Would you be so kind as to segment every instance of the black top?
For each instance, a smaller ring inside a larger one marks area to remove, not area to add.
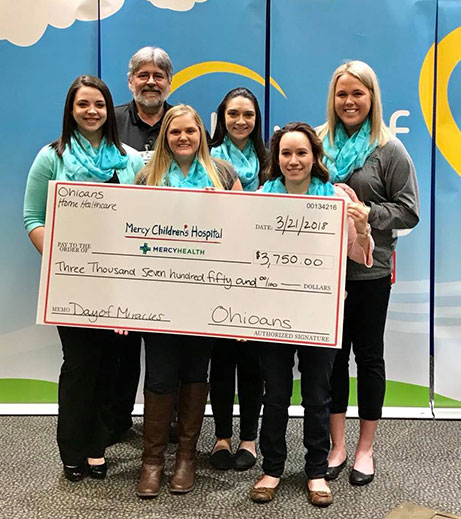
[[[152,126],[144,122],[138,115],[135,101],[131,102],[115,107],[115,115],[120,141],[140,152],[148,151],[152,151],[159,133],[163,119],[167,111],[174,106],[164,102],[164,112],[160,120]],[[211,137],[206,129],[207,143],[210,148]]]
[[[112,177],[108,180],[104,182],[106,183],[113,184],[120,184],[120,180],[119,179],[116,171],[114,171],[114,173]]]
[[[115,114],[120,141],[139,151],[148,151],[152,150],[159,133],[162,122],[165,114],[172,106],[166,102],[164,104],[164,112],[160,120],[152,126],[144,122],[138,115],[135,101],[131,102],[115,107]]]

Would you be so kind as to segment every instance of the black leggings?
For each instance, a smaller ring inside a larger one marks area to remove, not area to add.
[[[135,404],[141,369],[141,333],[137,332],[130,332],[120,350],[115,377],[115,393],[113,407],[113,428],[116,435],[124,432],[130,428],[133,424],[131,415]]]
[[[143,333],[145,347],[146,369],[145,388],[152,393],[161,394],[175,393],[180,382],[185,383],[206,383],[208,378],[208,370],[214,339],[206,337],[151,333]]]
[[[331,392],[332,398],[331,413],[343,413],[347,410],[349,395],[349,358],[352,345],[357,365],[357,386],[359,417],[366,420],[376,420],[381,418],[382,406],[384,401],[385,389],[384,332],[391,286],[390,275],[380,279],[346,282],[347,297],[345,303],[343,336],[342,349],[338,351],[333,370],[331,381]]]
[[[234,340],[222,339],[216,339],[211,361],[210,378],[210,398],[215,424],[215,433],[217,438],[232,438],[232,425],[233,407],[235,395],[235,375],[237,371],[237,379],[240,414],[240,441],[253,441],[257,438],[258,421],[262,403],[263,383],[259,360],[259,350],[260,344],[252,342],[238,342]]]

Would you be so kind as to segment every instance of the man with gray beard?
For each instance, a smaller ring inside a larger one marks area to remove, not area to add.
[[[165,114],[171,107],[166,101],[169,94],[173,73],[173,68],[168,54],[161,48],[151,46],[140,49],[130,58],[128,76],[128,85],[133,97],[132,102],[115,107],[115,113],[119,136],[121,142],[130,146],[140,152],[146,164],[150,158]],[[135,402],[140,375],[141,333],[130,332],[127,338],[128,342],[121,352],[119,359],[116,385],[112,412],[111,437],[108,443],[113,444],[129,436],[133,422],[131,416]],[[172,441],[176,441],[176,422],[173,422],[170,434]]]
[[[115,112],[120,140],[124,143],[141,152],[145,163],[149,160],[165,114],[171,107],[166,101],[170,91],[173,72],[172,64],[168,55],[163,49],[151,46],[142,48],[133,55],[129,63],[128,84],[134,99],[130,102],[116,107]]]

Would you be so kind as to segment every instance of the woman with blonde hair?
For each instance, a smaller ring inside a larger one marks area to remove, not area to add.
[[[213,344],[211,338],[182,335],[145,333],[144,337],[146,358],[146,375],[144,393],[144,446],[142,471],[136,494],[144,498],[156,497],[159,493],[164,464],[170,424],[174,411],[176,397],[178,393],[178,443],[174,473],[169,487],[172,493],[186,493],[194,488],[196,446],[200,433],[208,392],[208,366]],[[211,158],[208,149],[204,125],[197,112],[191,106],[179,105],[170,109],[164,117],[157,141],[154,155],[138,176],[137,183],[155,186],[169,186],[178,188],[199,189],[211,188],[233,190],[242,190],[241,185],[236,173],[229,164]]]
[[[318,130],[326,153],[325,163],[330,172],[333,182],[344,182],[355,190],[358,197],[368,208],[368,219],[375,244],[373,268],[369,269],[355,262],[348,261],[346,288],[348,295],[345,303],[343,344],[335,360],[331,382],[332,390],[331,427],[332,449],[329,456],[329,466],[326,479],[335,480],[346,464],[345,421],[349,395],[349,359],[352,346],[357,364],[357,384],[360,434],[349,479],[351,484],[362,485],[370,483],[374,476],[373,442],[378,421],[381,417],[385,391],[384,343],[383,338],[391,284],[392,256],[397,240],[393,230],[415,227],[419,220],[419,198],[415,169],[411,159],[401,142],[392,136],[383,121],[380,90],[375,72],[369,65],[361,61],[352,61],[342,65],[335,70],[330,84],[327,103],[327,122]]]

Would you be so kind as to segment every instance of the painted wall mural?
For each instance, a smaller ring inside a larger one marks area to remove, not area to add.
[[[24,0],[20,2],[0,1],[0,58],[6,72],[0,86],[0,147],[0,172],[3,184],[0,218],[5,223],[0,258],[0,404],[56,402],[56,384],[62,356],[56,330],[34,325],[40,260],[24,232],[22,221],[23,194],[29,168],[38,149],[59,136],[65,95],[72,80],[81,73],[99,74],[109,86],[117,105],[131,100],[127,82],[128,61],[135,51],[145,45],[160,45],[170,54],[175,70],[169,103],[191,103],[200,113],[211,133],[214,126],[214,112],[225,92],[236,86],[248,87],[256,94],[271,129],[292,120],[304,120],[316,126],[324,121],[326,94],[332,71],[346,59],[363,59],[376,70],[381,83],[385,121],[406,147],[415,162],[421,194],[421,223],[410,233],[402,233],[397,250],[396,283],[393,287],[386,334],[387,392],[386,407],[429,408],[430,384],[430,294],[433,287],[435,295],[434,344],[436,408],[461,408],[461,270],[456,266],[460,251],[459,205],[461,186],[461,26],[461,4],[453,0],[385,0],[374,4],[372,12],[366,0],[346,4],[340,0],[232,0],[91,0]],[[432,225],[435,232],[434,255],[430,247]],[[434,277],[431,281],[431,261],[435,261]],[[266,47],[266,35],[270,36],[270,47]],[[437,94],[434,112],[434,86]]]

